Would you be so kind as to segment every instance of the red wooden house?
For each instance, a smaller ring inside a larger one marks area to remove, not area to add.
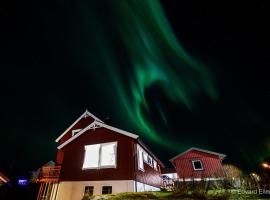
[[[184,181],[182,180],[189,181],[206,179],[209,180],[216,180],[222,178],[223,173],[222,172],[222,161],[226,156],[226,155],[214,152],[193,147],[171,159],[170,160],[175,167],[178,176],[180,181]]]
[[[142,142],[137,135],[108,125],[87,111],[86,111],[62,134],[56,140],[58,147],[56,166],[54,167],[43,169],[43,174],[40,179],[43,184],[43,188],[41,187],[39,194],[39,199],[46,197],[50,199],[66,200],[81,199],[86,192],[92,194],[103,194],[123,192],[148,191],[152,191],[159,190],[162,183],[160,176],[160,168],[163,164]]]

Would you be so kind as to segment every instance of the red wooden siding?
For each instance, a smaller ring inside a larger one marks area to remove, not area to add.
[[[160,187],[162,183],[162,180],[160,176],[161,175],[159,169],[159,165],[157,164],[158,171],[153,168],[147,164],[145,162],[144,164],[144,171],[138,170],[137,169],[136,177],[136,181],[150,185],[156,187]]]
[[[222,165],[221,160],[218,155],[202,152],[195,150],[191,150],[193,151],[188,152],[181,156],[175,159],[173,162],[176,168],[177,173],[180,179],[181,178],[197,178],[216,177],[216,175],[220,175],[221,169],[222,169]],[[203,166],[203,170],[195,170],[193,169],[192,160],[201,160],[202,166]]]
[[[135,161],[132,155],[133,149],[134,139],[131,138],[104,128],[98,128],[94,130],[89,130],[73,141],[62,149],[64,154],[61,173],[60,177],[60,181],[84,181],[107,180],[134,180],[134,173]],[[84,158],[85,149],[84,148],[85,145],[113,142],[117,141],[117,168],[97,169],[82,169]]]
[[[59,143],[59,145],[63,143],[68,140],[68,139],[72,137],[72,130],[81,129],[82,129],[91,124],[94,120],[92,117],[89,116],[85,117],[84,117],[77,122],[60,140]]]

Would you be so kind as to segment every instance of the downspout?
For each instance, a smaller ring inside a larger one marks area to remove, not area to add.
[[[134,155],[135,160],[134,165],[134,173],[135,187],[135,192],[137,192],[137,158],[138,160],[137,156],[137,152],[136,143],[135,142],[133,146],[134,150],[135,155],[134,153],[135,157]]]

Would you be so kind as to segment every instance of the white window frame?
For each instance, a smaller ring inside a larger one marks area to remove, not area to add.
[[[138,169],[144,172],[145,171],[144,168],[144,152],[143,148],[139,145],[137,145],[137,161]],[[140,156],[140,152],[141,150],[141,154]],[[142,164],[142,168],[141,166]],[[143,157],[140,157],[141,156]]]
[[[152,161],[153,163],[153,167],[157,172],[158,170],[157,165],[157,161],[153,159]]]
[[[203,165],[201,160],[192,160],[192,164],[193,168],[195,171],[199,171],[204,170]],[[201,168],[200,169],[196,169],[195,166],[194,162],[195,163],[196,162],[200,162],[201,166]]]
[[[148,155],[148,159],[151,161],[149,163],[147,159],[147,161],[148,165],[153,168],[153,158],[152,157]]]
[[[82,169],[84,170],[91,169],[96,169],[113,168],[117,168],[117,141],[113,142],[104,143],[96,144],[90,144],[85,146],[85,151],[83,163]],[[98,160],[98,167],[83,167],[84,165],[86,153],[86,147],[92,145],[100,145],[99,149]],[[102,150],[102,146],[105,146],[110,144],[115,144],[115,165],[102,165],[101,167],[101,160]]]

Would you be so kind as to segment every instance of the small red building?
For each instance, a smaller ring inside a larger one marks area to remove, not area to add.
[[[44,169],[44,175],[40,180],[48,183],[50,179],[54,182],[45,189],[41,190],[39,197],[44,199],[44,194],[48,199],[69,200],[81,199],[86,192],[90,194],[103,194],[123,192],[148,191],[158,191],[162,183],[160,167],[164,164],[143,144],[138,135],[116,128],[106,124],[102,121],[87,111],[86,111],[62,134],[56,140],[58,147],[56,166],[49,169]],[[58,180],[54,179],[58,175]]]
[[[176,170],[178,176],[180,181],[184,181],[182,180],[189,181],[206,179],[209,180],[214,180],[222,178],[222,161],[226,156],[226,155],[210,151],[192,147],[186,151],[178,155],[171,159],[170,158],[171,163],[175,166]]]

